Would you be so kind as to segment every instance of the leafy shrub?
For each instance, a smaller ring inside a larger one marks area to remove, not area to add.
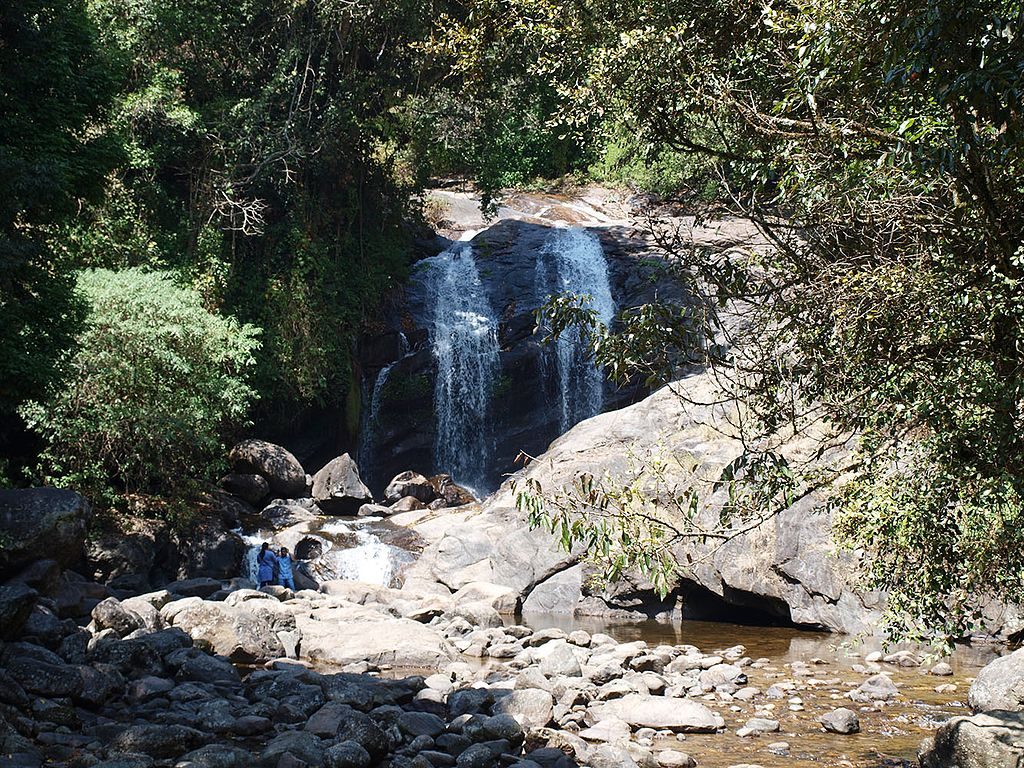
[[[665,198],[673,197],[685,192],[694,193],[704,200],[711,201],[721,196],[722,192],[714,160],[706,156],[678,151],[657,142],[645,141],[625,125],[620,123],[606,130],[606,136],[597,140],[596,152],[598,156],[588,169],[589,176],[599,182],[629,185]]]
[[[21,409],[26,422],[46,439],[48,444],[41,457],[41,469],[51,482],[70,484],[93,495],[96,502],[113,503],[120,493],[169,494],[183,490],[193,479],[207,477],[224,451],[223,436],[243,420],[255,393],[245,379],[253,365],[259,329],[206,311],[197,292],[180,286],[164,274],[134,268],[122,271],[93,270],[80,273],[77,285],[90,310],[85,329],[78,337],[76,349],[64,362],[64,384],[52,388],[45,402],[31,402]]]

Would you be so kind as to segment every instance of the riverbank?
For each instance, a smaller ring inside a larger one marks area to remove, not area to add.
[[[527,625],[502,621],[502,596],[478,584],[452,596],[348,581],[327,582],[318,591],[255,590],[245,583],[197,579],[122,601],[109,597],[93,607],[87,627],[58,617],[47,600],[21,593],[33,604],[20,631],[3,645],[2,695],[5,765],[33,768],[40,765],[207,768],[301,765],[427,767],[688,765],[721,766],[881,765],[885,760],[909,760],[921,739],[948,716],[962,710],[973,669],[968,658],[926,664],[920,654],[907,650],[884,658],[845,639],[781,629],[690,623],[648,626],[647,639],[631,639],[645,627],[551,628],[549,617],[533,616]],[[824,731],[820,719],[841,707],[853,710],[860,732],[848,736]],[[19,604],[13,586],[3,587],[5,610]]]

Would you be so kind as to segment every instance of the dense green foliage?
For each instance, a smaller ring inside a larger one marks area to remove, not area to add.
[[[406,0],[366,5],[342,1],[299,4],[269,0],[227,7],[200,1],[128,3],[117,0],[91,0],[91,11],[102,24],[104,46],[118,56],[129,80],[118,100],[112,127],[123,136],[131,159],[111,178],[107,200],[76,221],[67,234],[68,246],[83,264],[116,268],[135,265],[177,269],[202,292],[208,304],[261,326],[266,331],[259,359],[259,385],[267,411],[288,413],[311,403],[342,403],[347,386],[352,342],[367,309],[404,273],[409,241],[401,227],[415,181],[399,156],[404,121],[392,113],[414,88],[419,63],[409,43],[425,33],[430,3]]]
[[[474,5],[473,45],[466,45],[466,68],[517,70],[547,83],[560,96],[559,115],[565,131],[584,136],[609,123],[630,125],[638,141],[712,161],[739,211],[755,217],[777,246],[773,254],[740,259],[707,253],[671,238],[665,243],[690,283],[706,291],[708,317],[680,316],[666,339],[640,334],[658,354],[685,334],[700,329],[709,342],[730,328],[716,321],[716,306],[745,308],[744,335],[726,360],[711,359],[754,415],[752,440],[799,426],[798,414],[810,412],[829,421],[835,434],[859,435],[860,470],[839,501],[839,538],[872,554],[869,582],[890,592],[893,631],[907,635],[937,629],[956,635],[974,626],[979,595],[1020,601],[1024,594],[1024,552],[1020,500],[1024,476],[1021,412],[1024,354],[1024,195],[1022,171],[1024,75],[1021,4],[1002,0],[833,0],[812,5],[756,4],[734,0],[560,4],[479,0]],[[654,328],[669,328],[659,313]],[[687,363],[694,349],[680,351]]]
[[[122,494],[181,495],[195,479],[208,478],[225,455],[224,439],[243,421],[255,393],[245,380],[259,342],[256,329],[206,311],[197,291],[175,285],[169,277],[133,268],[121,271],[91,270],[81,273],[76,284],[89,308],[86,324],[65,364],[62,379],[43,401],[26,403],[22,409],[28,424],[48,439],[41,461],[49,479],[71,484],[97,500],[112,503]]]
[[[198,0],[15,0],[2,10],[0,147],[0,459],[12,480],[30,471],[35,443],[28,440],[16,415],[20,403],[42,403],[72,384],[58,376],[57,360],[76,359],[75,343],[101,344],[101,325],[79,334],[86,306],[73,288],[77,269],[146,269],[166,276],[141,293],[156,316],[181,299],[174,286],[192,286],[206,311],[263,329],[249,378],[259,395],[256,416],[265,427],[286,426],[309,408],[352,404],[353,356],[357,336],[385,293],[403,277],[410,259],[410,232],[423,171],[406,148],[416,127],[408,106],[431,73],[418,43],[429,37],[434,9],[431,0],[390,0],[374,4],[333,0],[303,4],[268,0],[226,5]],[[88,474],[124,487],[166,490],[164,482],[147,475],[148,457],[117,458],[123,477],[87,450],[76,456],[65,430],[108,432],[110,414],[87,408],[54,416],[61,428],[35,414],[34,423],[48,440],[63,434],[64,445],[45,448],[43,469],[53,481],[80,482]],[[238,427],[244,414],[234,406],[224,412]],[[204,448],[192,468],[199,472],[210,456]],[[148,416],[162,420],[156,400],[137,399],[156,409]]]
[[[91,127],[103,118],[115,85],[106,60],[96,45],[94,26],[77,0],[27,0],[4,4],[0,11],[0,351],[0,444],[14,427],[13,410],[23,399],[41,391],[54,378],[56,360],[70,342],[81,320],[82,309],[73,292],[73,275],[67,271],[65,260],[46,243],[45,228],[74,211],[76,199],[99,196],[105,174],[117,159],[117,145]]]

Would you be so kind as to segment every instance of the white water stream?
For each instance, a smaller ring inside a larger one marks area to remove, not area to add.
[[[490,399],[499,370],[497,331],[498,323],[480,278],[472,248],[468,243],[457,243],[449,249],[422,262],[429,269],[430,291],[433,303],[433,314],[430,339],[437,370],[434,393],[434,404],[437,424],[434,448],[434,460],[437,470],[451,474],[460,484],[472,487],[485,487],[493,448],[489,414]]]
[[[587,298],[587,304],[602,324],[610,326],[615,314],[615,304],[611,291],[607,263],[599,240],[591,231],[576,227],[553,230],[537,260],[548,258],[553,259],[556,273],[558,292]],[[601,412],[603,404],[604,374],[595,364],[585,339],[578,329],[572,328],[561,334],[556,344],[555,354],[560,414],[560,430],[562,434],[574,425]]]
[[[333,520],[310,527],[308,532],[286,537],[298,539],[290,547],[294,557],[299,558],[299,568],[318,582],[342,579],[389,586],[394,584],[401,568],[415,559],[412,553],[381,540],[375,531],[382,518],[368,517],[352,520]],[[276,552],[282,544],[270,531],[241,536],[248,546],[243,564],[243,575],[258,585],[258,565],[256,559],[263,542],[268,541]],[[277,534],[284,538],[288,534],[287,530]],[[303,558],[307,551],[316,555]]]

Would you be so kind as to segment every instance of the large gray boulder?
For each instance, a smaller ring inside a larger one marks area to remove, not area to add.
[[[82,557],[87,528],[91,515],[90,505],[82,496],[70,490],[44,487],[40,488],[0,490],[0,578],[5,578],[34,561],[44,559],[54,560],[67,568],[76,564]]]
[[[372,502],[372,494],[366,485],[362,482],[356,462],[347,453],[334,459],[315,474],[313,484],[313,498],[316,503],[325,513],[335,515],[356,515],[363,504]]]
[[[284,649],[274,630],[273,625],[263,616],[243,608],[229,606],[223,603],[201,601],[173,615],[173,625],[187,632],[198,648],[223,656],[236,663],[260,663],[284,656]]]
[[[299,652],[300,658],[316,663],[339,666],[362,661],[377,665],[388,665],[400,668],[435,669],[448,664],[457,656],[455,649],[437,630],[413,620],[389,618],[371,608],[346,603],[307,613],[296,615],[296,626],[302,637]]]
[[[305,495],[306,483],[306,472],[294,455],[281,446],[262,440],[250,439],[235,445],[229,453],[229,462],[236,473],[260,475],[266,479],[272,491],[285,498],[297,498]]]
[[[597,722],[610,718],[622,720],[635,728],[646,727],[658,729],[667,729],[679,732],[714,732],[725,727],[725,722],[722,716],[700,703],[687,699],[676,699],[638,694],[629,694],[620,698],[591,706],[588,710],[588,721]]]
[[[552,720],[554,702],[551,692],[535,688],[523,688],[514,690],[497,700],[492,709],[492,714],[497,715],[505,714],[513,716],[525,729],[544,727]]]
[[[855,570],[851,555],[836,555],[830,536],[830,516],[826,497],[810,493],[757,529],[728,543],[703,546],[693,541],[675,548],[677,560],[697,564],[683,576],[685,583],[678,596],[698,593],[713,608],[723,603],[760,612],[804,626],[850,633],[871,632],[877,625],[881,607],[877,594],[859,592],[853,581]],[[672,462],[671,457],[687,457],[712,479],[743,452],[743,444],[729,433],[731,414],[711,376],[697,373],[660,390],[635,405],[583,421],[557,440],[523,472],[550,493],[571,483],[580,472],[628,479],[638,457],[666,458],[667,486],[693,483],[689,462]],[[525,610],[599,614],[601,604],[616,611],[623,597],[618,591],[590,594],[578,552],[566,553],[548,531],[530,529],[508,483],[477,507],[473,505],[415,527],[429,542],[421,558],[406,577],[434,579],[455,590],[472,581],[486,581],[511,587],[519,593]],[[652,615],[671,608],[660,602],[653,589],[638,593],[632,584],[625,589],[631,599],[628,609]],[[705,499],[704,511],[712,527],[727,496],[724,490]],[[790,442],[784,450],[796,454],[811,451],[811,440]],[[701,618],[702,605],[692,598],[682,608],[694,618]],[[823,460],[840,461],[841,450]]]
[[[983,668],[970,688],[968,696],[970,706],[977,712],[995,710],[1024,711],[1024,647],[1012,653],[997,659]]]
[[[1024,712],[993,711],[968,717],[964,716],[954,717],[942,725],[931,738],[924,741],[919,752],[920,768],[1020,768],[1024,763]]]

